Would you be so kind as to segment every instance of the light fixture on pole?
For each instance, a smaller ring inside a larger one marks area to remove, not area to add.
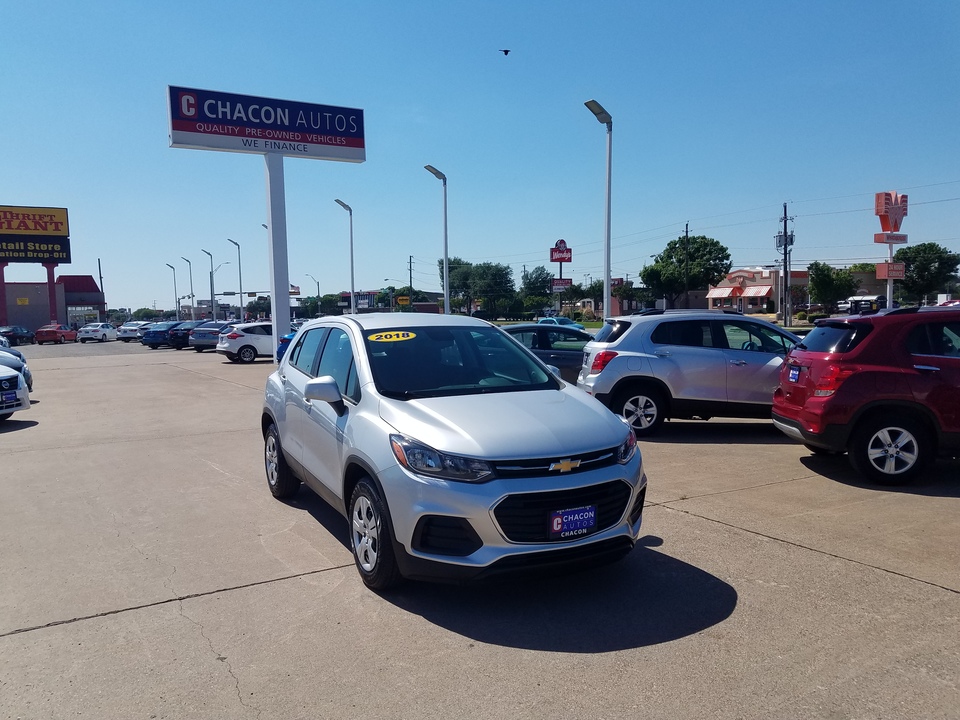
[[[179,297],[177,289],[176,274],[176,270],[174,266],[168,263],[165,264],[173,271],[173,278],[175,298],[175,303],[174,307],[176,314],[175,320],[180,320]]]
[[[227,241],[236,246],[238,255],[238,275],[239,289],[238,296],[239,294],[238,307],[239,319],[242,323],[245,319],[242,284],[241,248],[239,243],[227,237]]]
[[[210,292],[211,314],[211,320],[216,320],[216,309],[214,287],[214,276],[213,259],[212,254],[208,251],[201,249],[201,251],[209,256],[210,260],[210,269],[209,278]]]
[[[306,276],[311,278],[317,285],[317,294],[318,308],[319,310],[320,290],[320,283],[315,277],[308,273],[306,273]]]
[[[444,314],[450,314],[449,271],[448,244],[447,213],[447,178],[443,173],[431,165],[424,166],[429,172],[442,181],[443,191],[443,272]]]
[[[349,237],[350,259],[350,279],[351,307],[351,313],[356,315],[356,300],[354,280],[354,252],[353,229],[353,223],[352,208],[340,199],[335,199],[335,202],[347,211],[349,215]]]
[[[182,256],[180,257],[188,264],[190,280],[190,296],[191,304],[190,306],[191,320],[195,320],[195,298],[193,284],[192,268],[192,264],[190,260]]]
[[[596,100],[589,100],[584,104],[596,117],[598,121],[606,125],[607,129],[607,154],[605,231],[604,244],[604,279],[603,313],[608,316],[611,311],[611,180],[612,148],[612,117]]]

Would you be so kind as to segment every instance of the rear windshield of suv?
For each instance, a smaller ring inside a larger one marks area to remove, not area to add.
[[[801,344],[797,345],[798,349],[816,352],[833,353],[848,352],[857,346],[872,330],[872,325],[865,323],[851,323],[829,323],[819,324],[803,338]]]
[[[596,342],[605,342],[612,343],[619,339],[630,327],[631,323],[627,321],[608,320],[597,332],[593,339]]]

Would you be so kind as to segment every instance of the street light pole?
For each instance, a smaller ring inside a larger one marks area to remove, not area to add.
[[[193,285],[192,266],[191,261],[181,255],[181,259],[185,260],[188,264],[190,280],[190,293],[191,305],[190,309],[191,315],[191,320],[195,320],[195,298]]]
[[[596,117],[598,121],[606,125],[607,129],[607,156],[606,179],[606,201],[605,224],[604,253],[604,283],[603,314],[608,315],[611,310],[611,180],[612,154],[612,117],[596,100],[589,100],[584,104]]]
[[[236,246],[238,255],[238,273],[239,289],[238,312],[240,315],[239,320],[244,323],[245,320],[245,315],[243,305],[242,276],[241,253],[241,248],[239,243],[227,237],[227,241]]]
[[[447,204],[447,178],[443,173],[431,165],[426,165],[425,168],[436,177],[442,181],[443,193],[443,280],[444,302],[444,314],[450,314],[449,270],[448,245]]]
[[[356,301],[354,279],[354,251],[353,228],[353,215],[351,207],[338,198],[334,201],[347,211],[349,215],[349,238],[350,260],[350,280],[351,302],[351,313],[356,315]]]
[[[176,270],[174,266],[168,263],[165,264],[173,271],[173,278],[175,297],[175,303],[174,307],[176,314],[176,320],[179,320],[180,316],[179,303],[179,297],[177,288],[176,275]]]
[[[210,259],[210,273],[209,278],[210,290],[211,312],[211,320],[216,320],[216,309],[214,287],[214,276],[213,259],[212,254],[208,251],[201,249],[203,253],[208,255]]]

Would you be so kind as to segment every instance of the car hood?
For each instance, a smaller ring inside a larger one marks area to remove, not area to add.
[[[565,456],[618,446],[627,438],[627,429],[619,418],[590,396],[571,386],[558,390],[544,390],[430,398],[403,401],[386,398],[380,400],[380,417],[400,433],[445,452],[495,460]]]

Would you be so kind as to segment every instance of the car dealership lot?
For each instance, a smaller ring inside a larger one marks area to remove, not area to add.
[[[816,458],[763,421],[670,422],[641,446],[649,479],[644,543],[621,563],[585,573],[464,588],[410,583],[383,598],[365,589],[353,567],[344,520],[304,488],[289,505],[271,499],[263,475],[259,413],[269,360],[242,366],[219,356],[114,343],[23,347],[36,381],[31,411],[16,414],[0,428],[0,717],[327,718],[483,717],[808,718],[820,717],[949,718],[960,708],[960,568],[960,461],[941,461],[914,487],[888,489],[867,485],[850,470],[845,458]]]

